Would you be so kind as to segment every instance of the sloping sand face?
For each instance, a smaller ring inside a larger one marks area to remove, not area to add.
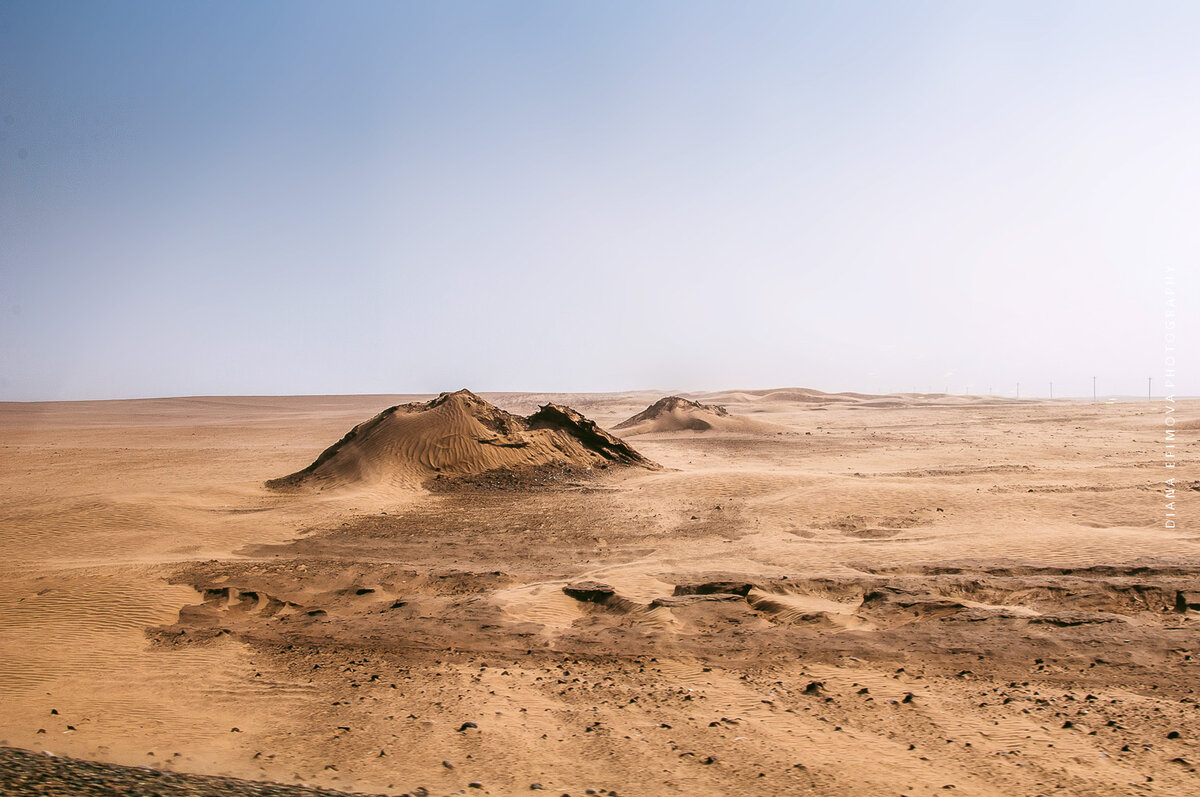
[[[286,477],[266,482],[269,488],[378,484],[417,487],[435,474],[470,475],[499,471],[510,472],[550,466],[587,469],[626,465],[654,468],[658,466],[572,409],[549,402],[527,418],[508,413],[467,390],[442,394],[434,400],[394,406],[358,425],[304,469]]]
[[[638,450],[666,468],[614,467],[543,482],[482,478],[432,480],[344,479],[336,489],[271,490],[261,480],[308,462],[363,417],[415,397],[182,400],[0,406],[0,651],[0,742],[84,758],[377,792],[457,793],[476,780],[491,794],[527,793],[534,782],[557,794],[604,789],[623,794],[930,794],[1119,793],[1178,794],[1194,792],[1199,717],[1200,540],[1191,521],[1200,481],[1179,467],[1175,528],[1165,528],[1160,414],[1145,404],[1001,403],[945,397],[860,397],[801,391],[742,391],[717,398],[737,414],[779,425],[793,434],[765,436],[659,433],[638,438]],[[606,425],[626,418],[645,396],[559,398]],[[517,434],[477,420],[472,410],[438,429],[466,428],[458,454],[510,450],[478,438]],[[379,445],[399,462],[446,467],[435,449],[416,454]],[[500,407],[527,412],[547,397],[485,396]],[[561,430],[562,419],[523,417],[520,435]],[[1181,433],[1175,454],[1190,463],[1198,444]],[[1200,416],[1200,402],[1188,401],[1176,413],[1187,424]]]
[[[784,427],[730,414],[724,406],[704,404],[677,396],[669,396],[658,400],[642,411],[617,424],[613,428],[629,436],[659,432],[725,432],[739,434],[784,434]]]

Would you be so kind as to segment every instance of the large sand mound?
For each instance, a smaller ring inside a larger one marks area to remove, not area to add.
[[[669,396],[661,399],[648,407],[643,411],[614,426],[614,429],[625,430],[629,436],[657,432],[700,431],[717,431],[759,434],[784,432],[782,427],[730,414],[726,408],[718,405],[706,405],[677,396]]]
[[[657,468],[656,464],[569,407],[548,403],[527,418],[510,414],[465,389],[452,393],[444,393],[430,401],[394,406],[355,427],[304,470],[267,482],[267,487],[294,487],[307,484],[326,485],[390,482],[400,484],[417,484],[437,474],[469,475],[497,471],[512,471],[556,465],[578,468],[605,467],[618,464]]]

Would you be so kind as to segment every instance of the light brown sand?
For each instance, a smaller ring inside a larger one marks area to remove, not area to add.
[[[794,434],[798,433],[781,426],[732,414],[723,406],[697,402],[675,396],[669,396],[661,399],[635,415],[613,426],[614,432],[629,437],[655,433],[704,432],[718,432],[748,435]]]
[[[430,492],[388,485],[298,493],[267,491],[261,482],[301,469],[355,424],[412,396],[187,399],[0,406],[0,743],[100,760],[383,792],[456,793],[478,780],[489,794],[526,794],[534,781],[558,794],[605,788],[623,794],[945,794],[950,784],[961,794],[1195,794],[1200,733],[1200,614],[1175,611],[1176,593],[1200,590],[1195,434],[1180,433],[1179,528],[1163,529],[1162,408],[1151,404],[1019,403],[943,397],[872,397],[789,390],[712,393],[691,397],[792,432],[773,436],[713,432],[639,435],[629,442],[666,470],[626,469],[543,489],[484,484]],[[485,395],[501,407],[526,415],[550,399],[575,407],[607,428],[647,407],[657,393],[609,396]],[[1198,428],[1200,401],[1179,404],[1181,428]],[[610,588],[566,593],[562,587],[587,580]]]

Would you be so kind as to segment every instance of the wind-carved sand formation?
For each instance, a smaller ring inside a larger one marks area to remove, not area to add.
[[[1163,527],[1161,415],[1143,403],[1035,402],[955,396],[831,394],[791,387],[666,397],[647,391],[590,395],[445,393],[440,396],[227,398],[0,406],[0,743],[140,768],[130,772],[0,751],[0,793],[12,788],[9,771],[93,772],[110,784],[150,780],[159,794],[185,794],[140,766],[398,795],[547,794],[753,795],[968,794],[1194,794],[1200,733],[1200,540],[1191,521],[1200,481],[1179,466],[1177,528]],[[1200,455],[1197,436],[1179,433],[1172,453],[1185,464]],[[1200,401],[1179,401],[1176,429],[1197,429]],[[268,794],[255,784],[221,784],[225,794]],[[722,424],[759,419],[783,435]],[[311,465],[264,488],[262,479]]]
[[[702,431],[717,431],[750,434],[780,434],[785,431],[782,427],[730,414],[724,406],[704,404],[677,396],[667,396],[657,401],[641,412],[615,425],[614,429],[623,431],[630,436],[659,432]]]
[[[415,486],[437,475],[476,475],[499,471],[523,471],[554,466],[585,469],[624,465],[658,468],[654,463],[571,408],[549,402],[527,418],[510,414],[465,389],[441,395],[431,401],[396,405],[358,425],[303,470],[266,483],[270,488],[386,483]]]

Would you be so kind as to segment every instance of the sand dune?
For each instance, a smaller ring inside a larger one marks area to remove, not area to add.
[[[730,414],[724,406],[704,404],[677,396],[669,396],[660,399],[645,409],[613,427],[629,436],[660,432],[694,431],[699,432],[715,431],[745,434],[775,434],[789,431],[783,427]]]
[[[434,400],[394,406],[356,427],[304,469],[283,478],[267,481],[267,487],[280,488],[308,485],[330,486],[383,482],[415,486],[438,474],[462,475],[553,466],[588,469],[630,464],[654,469],[655,464],[572,409],[550,402],[528,417],[512,415],[466,390],[442,394]]]

